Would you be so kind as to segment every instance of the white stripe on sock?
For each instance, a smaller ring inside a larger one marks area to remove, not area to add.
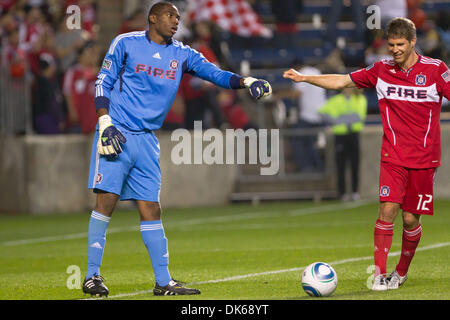
[[[95,211],[92,211],[91,216],[92,218],[106,222],[109,222],[111,218],[112,217],[109,217]]]
[[[388,230],[393,230],[394,226],[394,224],[382,224],[376,223],[375,227],[378,229],[383,230],[390,231]]]
[[[151,225],[140,225],[140,230],[143,231],[149,231],[163,229],[162,224],[153,224]]]
[[[417,235],[422,232],[422,229],[420,224],[416,229],[410,230],[406,230],[408,229],[404,228],[404,231],[407,236],[412,237]]]

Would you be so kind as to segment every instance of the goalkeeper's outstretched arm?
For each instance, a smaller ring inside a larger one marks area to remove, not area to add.
[[[312,75],[304,75],[293,69],[289,69],[283,73],[283,77],[293,80],[295,82],[306,82],[311,84],[317,86],[330,90],[340,90],[344,88],[349,88],[356,87],[349,74],[342,75],[340,74],[334,74]]]

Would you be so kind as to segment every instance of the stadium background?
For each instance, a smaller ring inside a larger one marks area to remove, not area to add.
[[[235,201],[250,201],[294,199],[312,199],[316,201],[336,197],[336,189],[332,134],[328,128],[313,129],[313,134],[317,135],[315,146],[325,164],[321,170],[309,172],[296,165],[289,138],[308,134],[307,130],[293,129],[297,118],[298,100],[289,96],[293,84],[282,78],[282,72],[288,68],[312,64],[325,73],[345,73],[367,65],[385,54],[381,30],[368,30],[365,23],[368,18],[367,7],[379,3],[381,28],[391,13],[380,1],[359,1],[363,25],[357,25],[350,1],[343,1],[343,9],[336,22],[336,28],[326,29],[332,14],[331,1],[274,1],[248,1],[175,1],[183,15],[182,25],[176,37],[200,50],[212,61],[226,69],[267,79],[273,84],[274,99],[256,103],[251,101],[244,90],[239,91],[230,113],[227,94],[212,87],[197,90],[194,84],[183,84],[163,129],[158,133],[162,148],[161,164],[164,178],[161,197],[164,207],[226,204]],[[84,211],[92,207],[93,197],[86,187],[89,154],[95,115],[85,110],[77,117],[67,101],[72,87],[92,85],[92,79],[110,42],[118,33],[146,29],[146,16],[152,1],[49,1],[34,1],[3,1],[1,25],[2,62],[0,119],[1,147],[0,212],[43,213]],[[174,165],[169,157],[174,144],[169,137],[174,128],[193,128],[184,122],[194,110],[187,108],[189,100],[197,94],[209,96],[201,101],[209,106],[202,111],[203,128],[280,128],[280,170],[276,176],[260,176],[258,165]],[[407,1],[403,2],[404,14],[414,20],[418,28],[418,51],[448,62],[449,56],[448,27],[450,2],[441,0]],[[381,128],[375,92],[367,89],[368,114],[361,142],[360,196],[364,199],[376,197]],[[442,172],[447,172],[448,156],[448,102],[444,102],[442,115],[443,145],[443,165],[438,174],[436,196],[450,197],[450,179]],[[65,80],[74,73],[70,67],[77,63],[77,53],[84,50],[87,63],[93,65],[76,80]],[[63,27],[73,20],[73,12],[65,9],[74,4],[79,6],[81,14],[80,29],[68,30]],[[38,90],[41,68],[53,65],[52,81],[41,83],[47,90]],[[77,100],[87,109],[92,104],[92,91],[85,90]],[[361,39],[355,39],[358,27],[365,36]],[[57,119],[47,125],[46,117]],[[326,92],[330,97],[337,92]],[[88,124],[81,127],[82,120]],[[131,208],[133,204],[123,204]]]
[[[338,288],[332,299],[449,299],[448,271],[448,218],[450,191],[449,165],[450,131],[448,101],[443,106],[442,119],[443,165],[438,171],[436,186],[436,216],[424,218],[424,236],[410,274],[411,279],[402,290],[379,294],[371,292],[366,287],[373,250],[372,238],[377,206],[379,154],[382,130],[373,91],[365,91],[369,104],[368,115],[361,139],[360,201],[337,202],[332,132],[326,126],[313,131],[317,136],[316,147],[325,164],[322,171],[307,172],[296,166],[288,137],[306,135],[312,132],[292,129],[292,119],[296,120],[297,100],[278,94],[294,90],[291,83],[281,78],[282,71],[301,63],[318,65],[322,71],[343,73],[365,66],[370,53],[384,43],[376,38],[377,32],[365,32],[365,41],[354,41],[355,25],[349,1],[345,1],[336,29],[337,37],[326,41],[332,2],[327,0],[275,1],[278,9],[288,7],[287,23],[278,24],[269,0],[247,1],[261,23],[234,25],[211,14],[207,24],[213,32],[205,49],[224,68],[265,78],[271,82],[275,94],[272,100],[254,103],[242,89],[237,96],[238,118],[227,118],[225,109],[208,108],[203,115],[203,127],[234,128],[233,119],[241,125],[250,123],[259,128],[280,128],[280,172],[274,176],[260,176],[260,165],[174,165],[170,159],[171,131],[185,126],[186,96],[177,97],[171,116],[158,134],[161,145],[161,163],[163,174],[162,202],[165,228],[170,242],[171,268],[176,276],[202,289],[201,299],[281,299],[289,301],[307,298],[299,287],[299,277],[304,267],[314,261],[331,262],[339,276]],[[82,299],[81,290],[69,288],[70,267],[85,268],[87,224],[95,199],[87,187],[87,172],[93,132],[85,132],[69,112],[64,89],[65,72],[73,65],[80,49],[89,49],[86,60],[98,68],[103,53],[117,33],[146,28],[146,13],[152,1],[90,0],[73,1],[45,0],[0,1],[1,72],[0,84],[0,299]],[[147,254],[140,243],[136,210],[132,202],[122,204],[112,220],[102,270],[114,299],[150,299],[153,279]],[[420,25],[418,51],[449,63],[448,46],[450,0],[405,1],[405,14]],[[81,30],[64,31],[66,6],[78,4],[82,12]],[[50,67],[56,67],[45,97],[36,100],[36,82],[42,70]],[[36,124],[36,111],[50,109],[57,115],[57,126],[43,127]],[[209,10],[196,6],[195,15],[187,11],[188,1],[174,1],[183,13],[183,23],[196,17],[207,18]],[[397,223],[389,266],[393,266],[400,251],[401,223]],[[187,23],[185,30],[180,29],[177,38],[198,46],[202,44],[189,36]],[[80,75],[78,87],[84,88],[85,81],[92,80],[92,72]],[[366,8],[379,1],[361,1],[363,19],[367,18]],[[239,3],[244,1],[198,1],[189,4]],[[224,93],[208,86],[207,91],[223,97]],[[50,101],[56,109],[47,108],[38,101]],[[246,11],[237,10],[225,17],[235,17]],[[55,50],[58,43],[69,50]]]

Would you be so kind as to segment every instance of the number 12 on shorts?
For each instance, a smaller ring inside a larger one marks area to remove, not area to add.
[[[417,210],[429,211],[431,209],[427,208],[427,204],[428,204],[432,201],[433,197],[433,195],[428,194],[422,195],[424,194],[418,194],[419,199],[417,207]]]

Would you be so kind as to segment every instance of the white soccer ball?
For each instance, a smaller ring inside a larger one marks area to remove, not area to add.
[[[304,290],[308,295],[316,297],[323,297],[330,296],[335,290],[337,286],[337,275],[335,271],[329,264],[322,262],[315,262],[306,267],[302,275],[302,286]]]

